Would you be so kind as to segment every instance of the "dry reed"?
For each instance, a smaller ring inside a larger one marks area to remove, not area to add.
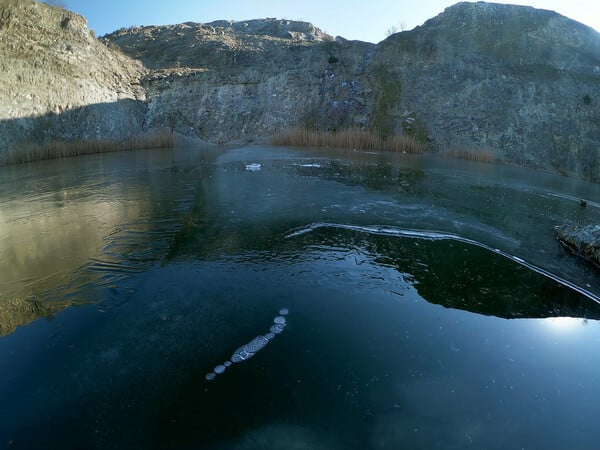
[[[470,161],[488,163],[492,163],[496,161],[496,155],[491,151],[486,149],[478,148],[463,148],[458,147],[454,148],[450,148],[442,151],[442,155],[450,157]]]
[[[43,160],[85,155],[129,150],[159,148],[173,148],[175,145],[175,139],[170,130],[163,128],[152,130],[142,134],[134,136],[124,141],[118,141],[98,139],[83,141],[74,141],[74,142],[54,140],[43,144],[29,143],[20,146],[9,150],[2,162],[4,164],[16,164]]]
[[[384,150],[411,153],[420,153],[424,152],[423,145],[410,136],[392,136],[386,139],[382,139],[378,134],[372,131],[356,128],[351,128],[335,132],[322,131],[303,128],[293,128],[280,132],[271,139],[271,143],[275,145],[290,146],[313,147],[346,148],[364,150]]]

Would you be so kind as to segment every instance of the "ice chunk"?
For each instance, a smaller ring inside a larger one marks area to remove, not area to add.
[[[261,169],[261,164],[257,163],[253,163],[249,164],[245,164],[247,165],[245,166],[247,171],[253,171],[253,172],[262,170]]]

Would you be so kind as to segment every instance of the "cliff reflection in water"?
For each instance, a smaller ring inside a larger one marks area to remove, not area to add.
[[[0,220],[1,239],[0,254],[0,334],[10,333],[19,325],[23,325],[42,316],[48,316],[71,305],[73,301],[64,289],[58,297],[51,295],[61,288],[67,289],[73,278],[83,276],[82,268],[93,258],[98,258],[103,249],[106,237],[121,223],[126,223],[138,217],[141,209],[138,205],[85,197],[81,191],[71,190],[62,192],[59,198],[50,195],[48,199],[21,201],[3,205]],[[87,279],[79,282],[91,282],[94,278],[92,273],[87,273]],[[83,301],[80,295],[77,302]]]
[[[478,246],[446,239],[435,240],[383,235],[350,230],[333,226],[313,229],[303,238],[305,245],[315,245],[339,249],[346,252],[358,252],[376,264],[394,268],[402,274],[404,279],[412,283],[420,296],[431,303],[484,315],[510,319],[519,318],[573,317],[600,320],[600,304],[557,281],[535,272],[524,266],[501,255]]]
[[[24,325],[42,317],[48,317],[72,305],[99,301],[93,292],[95,288],[108,285],[133,272],[141,270],[141,266],[164,257],[160,239],[167,238],[177,220],[174,210],[186,199],[184,194],[163,189],[165,177],[173,178],[169,153],[146,155],[140,152],[131,152],[125,155],[102,155],[96,158],[53,161],[38,165],[3,167],[3,183],[0,187],[1,206],[0,211],[0,336],[13,332],[17,326]],[[148,172],[148,159],[158,169]]]
[[[136,152],[2,169],[0,221],[0,333],[5,334],[40,317],[49,316],[74,303],[111,302],[112,296],[97,291],[109,287],[127,289],[122,281],[159,263],[166,265],[192,261],[284,259],[291,264],[316,247],[333,247],[367,256],[373,264],[393,267],[414,284],[419,294],[429,302],[486,315],[510,318],[569,316],[600,319],[600,307],[590,299],[499,254],[463,242],[391,237],[339,228],[324,228],[293,239],[285,239],[290,231],[318,222],[344,224],[359,227],[372,225],[447,232],[514,254],[597,294],[597,281],[577,261],[563,259],[551,231],[554,224],[572,216],[574,202],[550,196],[547,192],[576,190],[565,185],[533,188],[501,169],[485,166],[478,172],[457,171],[452,162],[426,159],[403,159],[403,155],[337,154],[328,155],[279,149],[246,147],[237,151],[196,153]],[[595,221],[599,213],[590,207],[584,212],[575,204],[577,221]],[[262,169],[256,173],[245,170],[246,163],[260,161]],[[584,185],[592,197],[597,188]]]

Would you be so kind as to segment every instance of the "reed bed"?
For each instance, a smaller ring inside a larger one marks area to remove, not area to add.
[[[441,152],[444,156],[476,162],[491,163],[496,162],[497,160],[495,153],[489,150],[480,148],[449,148]]]
[[[362,150],[383,150],[410,153],[422,153],[424,149],[423,145],[410,136],[402,136],[396,135],[383,139],[376,133],[372,131],[356,128],[351,128],[334,132],[316,130],[312,130],[304,128],[293,128],[280,132],[271,139],[271,143],[275,145],[289,146],[343,148]]]
[[[118,141],[98,139],[83,141],[65,141],[55,140],[43,144],[29,143],[23,145],[9,150],[2,162],[4,164],[16,164],[43,160],[85,155],[131,150],[157,148],[173,148],[175,145],[175,138],[169,129],[159,128],[133,137],[123,141]]]

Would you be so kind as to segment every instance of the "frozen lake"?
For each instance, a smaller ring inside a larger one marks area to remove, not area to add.
[[[554,238],[555,224],[600,224],[600,186],[533,171],[420,156],[253,146],[223,151],[182,150],[112,154],[0,168],[0,448],[381,449],[535,449],[597,449],[600,435],[596,417],[600,416],[600,277],[594,269],[565,252]],[[587,199],[587,208],[579,207],[579,198]]]

